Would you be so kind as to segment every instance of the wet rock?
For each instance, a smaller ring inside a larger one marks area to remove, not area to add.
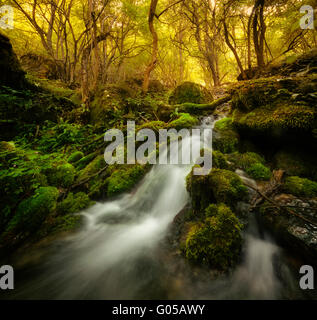
[[[317,201],[316,199],[304,200],[299,199],[292,195],[284,194],[280,194],[274,198],[274,201],[281,205],[288,207],[293,213],[288,212],[284,210],[279,210],[268,203],[263,204],[259,212],[260,221],[272,232],[281,243],[291,251],[295,251],[298,255],[303,256],[308,262],[317,263],[317,212],[316,207]]]

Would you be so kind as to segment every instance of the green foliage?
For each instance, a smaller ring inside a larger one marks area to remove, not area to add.
[[[238,220],[229,208],[225,204],[212,205],[205,209],[205,218],[202,222],[194,223],[191,228],[187,236],[184,250],[187,259],[196,262],[203,263],[221,270],[226,270],[237,262],[241,249],[242,238],[240,234],[241,226]]]
[[[56,206],[56,202],[59,194],[59,191],[54,187],[40,187],[35,191],[35,195],[21,202],[18,207],[16,213],[9,223],[7,231],[18,230],[28,231],[30,232],[36,230],[50,213],[55,210]]]
[[[39,149],[46,152],[51,152],[67,145],[71,145],[73,147],[79,146],[83,144],[86,140],[86,128],[78,124],[72,124],[65,122],[58,124],[47,122],[45,126],[43,126],[42,130],[42,134],[39,141]]]
[[[307,197],[317,197],[317,182],[312,181],[308,179],[302,178],[295,176],[291,176],[293,177],[287,177],[284,185],[284,189],[285,191],[297,196]]]
[[[72,153],[67,160],[69,163],[73,163],[78,161],[84,157],[84,153],[80,151],[76,151]]]
[[[142,178],[145,175],[146,171],[145,167],[140,165],[135,165],[131,166],[128,166],[124,168],[120,168],[112,173],[110,177],[107,179],[108,181],[107,195],[110,197],[131,190]]]
[[[250,175],[253,179],[258,180],[268,180],[270,179],[272,175],[270,169],[262,164],[261,163],[257,163],[252,165],[246,170],[246,171],[248,175]]]
[[[66,231],[72,231],[79,228],[82,225],[83,219],[82,220],[83,217],[79,215],[67,214],[68,215],[61,216],[56,218],[54,222],[54,226],[55,225],[50,232],[50,234],[53,234],[57,232]]]
[[[185,128],[190,128],[196,125],[198,125],[199,122],[197,118],[187,113],[180,113],[179,116],[179,118],[169,123],[168,128],[174,128],[178,130]]]
[[[57,204],[57,212],[62,215],[67,214],[76,213],[86,208],[92,203],[89,198],[88,195],[82,192],[79,192],[75,194],[71,193],[68,193],[67,197],[61,202]]]

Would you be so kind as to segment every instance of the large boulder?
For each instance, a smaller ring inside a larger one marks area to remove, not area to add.
[[[13,50],[10,40],[5,35],[0,34],[0,86],[7,86],[15,88],[22,88],[26,82],[24,77],[25,73],[22,69],[16,55]]]
[[[169,103],[172,105],[187,103],[204,104],[213,101],[213,97],[211,93],[204,87],[198,84],[191,82],[185,82],[180,85],[174,89],[169,98]]]
[[[40,78],[53,79],[59,79],[63,77],[63,67],[61,63],[37,54],[29,53],[24,55],[20,58],[21,64],[24,70],[35,75]]]
[[[270,142],[280,144],[286,140],[296,139],[301,141],[314,138],[314,131],[317,127],[317,111],[316,107],[317,99],[317,79],[315,75],[307,75],[309,76],[284,79],[272,78],[247,81],[237,85],[232,89],[233,125],[238,129],[239,133],[246,137],[251,137],[260,136],[270,139]],[[301,138],[305,136],[305,140]]]

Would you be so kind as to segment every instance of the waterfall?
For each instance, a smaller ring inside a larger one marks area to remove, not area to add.
[[[279,282],[274,273],[273,258],[279,251],[278,247],[267,239],[261,239],[257,232],[247,232],[244,260],[231,276],[217,280],[203,276],[201,280],[192,277],[192,270],[184,259],[179,256],[166,263],[160,258],[162,241],[165,237],[168,227],[176,216],[188,202],[189,198],[185,185],[185,179],[193,165],[162,165],[156,164],[135,190],[116,199],[98,203],[92,207],[79,213],[85,217],[85,226],[76,234],[55,242],[50,248],[48,258],[38,266],[25,271],[19,278],[24,278],[17,285],[12,297],[20,299],[144,299],[187,298],[191,299],[260,298],[277,298],[276,293],[279,289]],[[201,138],[189,136],[182,140],[181,147],[190,152],[191,144],[201,144]],[[202,128],[212,128],[214,121],[211,116],[202,121]],[[180,266],[169,268],[171,263],[180,264]],[[211,143],[211,137],[204,137],[206,142]],[[176,270],[182,269],[182,273]]]

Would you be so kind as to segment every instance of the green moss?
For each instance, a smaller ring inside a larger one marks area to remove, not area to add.
[[[75,194],[71,193],[68,193],[67,197],[61,202],[57,204],[57,212],[60,214],[69,214],[78,212],[88,207],[92,203],[90,200],[88,195],[82,192],[80,192]]]
[[[167,127],[167,123],[166,123],[162,121],[150,121],[152,122],[148,122],[142,125],[137,128],[137,131],[144,129],[150,129],[157,133],[160,131],[158,130],[165,129]]]
[[[259,163],[264,165],[265,161],[264,158],[259,155],[258,154],[253,152],[249,152],[241,154],[241,153],[236,152],[227,156],[229,161],[233,164],[235,168],[240,168],[238,169],[246,170],[248,169],[252,166]]]
[[[313,129],[316,116],[316,111],[311,107],[304,105],[291,105],[289,103],[276,106],[272,105],[268,105],[260,107],[248,113],[237,110],[234,111],[233,116],[233,124],[240,129],[248,129],[262,131],[273,130],[277,130],[278,132],[283,129],[296,129],[311,130]]]
[[[11,152],[15,151],[15,145],[13,141],[8,142],[6,141],[1,141],[0,144],[0,152]]]
[[[231,171],[219,169],[213,169],[209,175],[209,183],[211,188],[213,192],[213,196],[217,203],[224,203],[228,205],[233,205],[235,202],[243,199],[247,193],[247,188],[243,184],[239,176]]]
[[[232,120],[232,118],[231,118],[225,117],[227,118],[224,118],[220,120],[215,123],[215,127],[214,128],[218,130],[224,130],[233,129]]]
[[[107,165],[104,159],[104,155],[99,155],[92,161],[82,170],[80,172],[78,176],[78,181],[84,180],[91,176],[95,174]]]
[[[92,153],[82,158],[78,161],[75,164],[75,166],[77,170],[81,170],[86,167],[88,163],[89,163],[96,157],[96,153]]]
[[[223,153],[231,153],[237,150],[239,143],[239,135],[234,128],[232,124],[232,119],[230,118],[225,118],[221,120],[216,122],[213,134],[213,148],[222,152]]]
[[[67,163],[66,164],[58,165],[55,170],[55,168],[48,171],[48,180],[50,185],[67,188],[73,184],[75,178],[76,172],[75,168],[71,165],[71,164]]]
[[[240,177],[233,172],[223,169],[212,169],[209,175],[201,176],[197,176],[193,175],[193,171],[187,176],[186,181],[187,189],[191,196],[193,210],[200,212],[206,208],[209,204],[215,202],[228,204],[226,205],[233,206],[238,201],[243,199],[247,193],[247,188],[242,183]]]
[[[84,155],[81,151],[77,151],[73,153],[72,153],[67,160],[70,163],[74,163],[78,161],[84,157]]]
[[[270,180],[271,176],[272,176],[271,172],[269,168],[260,163],[256,163],[256,164],[251,165],[246,171],[249,176],[256,180]]]
[[[224,169],[228,169],[229,167],[229,166],[225,157],[221,152],[216,150],[215,152],[214,150],[212,154],[213,158],[213,168]]]
[[[110,197],[130,190],[139,182],[146,172],[145,167],[140,165],[129,166],[124,168],[120,168],[112,173],[110,177],[107,179],[108,181],[107,195]]]
[[[44,221],[48,214],[55,210],[56,206],[56,202],[59,194],[59,191],[54,187],[41,187],[35,191],[35,195],[21,202],[18,207],[16,213],[10,222],[6,231],[10,231],[14,229],[19,230],[26,231],[24,232],[35,230]]]
[[[169,103],[173,105],[178,104],[189,103],[202,104],[207,103],[213,100],[213,98],[211,94],[202,86],[198,84],[190,82],[184,82],[184,83],[178,86],[172,93],[169,98]]]
[[[312,181],[308,179],[302,178],[295,176],[291,176],[293,177],[288,177],[285,182],[284,189],[285,191],[297,196],[308,197],[317,197],[317,182]]]
[[[226,270],[237,262],[241,249],[242,238],[240,234],[241,226],[238,220],[229,208],[223,204],[211,205],[205,211],[206,218],[202,222],[194,223],[191,228],[187,236],[184,250],[187,259],[196,262],[203,263],[221,270]]]
[[[81,227],[83,223],[83,216],[80,215],[68,214],[67,215],[56,217],[54,221],[52,227],[51,225],[48,231],[50,235],[58,232],[73,231]]]
[[[233,109],[237,109],[248,112],[253,110],[257,108],[262,105],[270,104],[276,99],[276,95],[279,89],[283,88],[283,85],[274,78],[269,78],[265,79],[259,79],[247,81],[248,82],[239,83],[233,87],[231,91],[232,97],[232,103]]]
[[[179,118],[169,123],[168,128],[174,128],[178,130],[185,128],[190,128],[196,125],[198,125],[199,122],[197,118],[187,113],[180,113],[179,116]]]

